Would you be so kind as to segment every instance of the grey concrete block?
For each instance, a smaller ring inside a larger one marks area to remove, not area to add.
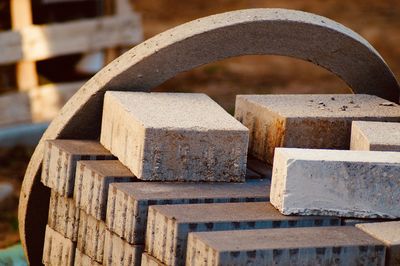
[[[98,266],[102,265],[85,254],[80,251],[81,250],[77,249],[75,251],[75,260],[74,265],[81,266]]]
[[[84,211],[80,210],[80,217],[78,234],[77,247],[79,250],[98,262],[101,263],[103,262],[103,254],[105,237],[106,227],[105,223],[101,220],[97,220],[93,217],[85,213]]]
[[[253,202],[251,203],[200,204],[152,206],[149,207],[148,221],[146,235],[145,249],[147,253],[161,261],[167,265],[184,265],[185,261],[188,232],[215,231],[238,230],[268,228],[277,228],[296,227],[340,225],[340,219],[334,217],[294,216],[287,216],[283,215],[278,211],[268,202]]]
[[[400,123],[380,122],[353,121],[352,126],[351,137],[351,141],[350,148],[353,150],[360,150],[383,151],[400,151]]]
[[[75,249],[76,245],[73,241],[65,237],[56,231],[52,229],[48,226],[46,226],[43,254],[42,261],[44,265],[51,266],[53,265],[58,266],[70,266],[74,265]]]
[[[96,141],[82,140],[46,140],[43,162],[43,166],[41,178],[41,182],[46,186],[54,190],[59,194],[65,196],[72,197],[74,188],[76,168],[76,164],[78,160],[103,160],[116,158],[100,144]]]
[[[147,253],[144,252],[142,255],[141,260],[141,265],[144,266],[165,266],[165,264],[153,257]]]
[[[79,218],[80,214],[79,209],[75,206],[75,202],[70,198],[65,197],[57,194],[54,190],[52,190],[50,200],[49,209],[48,224],[51,228],[60,233],[65,237],[75,242],[77,241],[78,230],[79,226]]]
[[[248,129],[241,124],[210,98],[204,94],[174,93],[153,93],[108,91],[105,95],[100,142],[109,150],[140,179],[144,180],[195,181],[228,181],[243,182],[245,177],[248,139]]]
[[[126,241],[110,231],[106,229],[105,238],[104,251],[103,264],[111,266],[132,266],[130,265],[140,266],[141,262],[141,256],[144,250],[144,245],[136,245],[130,244]]]
[[[271,203],[284,214],[321,215],[330,215],[348,217],[373,218],[393,218],[400,217],[400,208],[394,207],[399,205],[400,193],[399,173],[400,169],[400,153],[396,152],[328,150],[277,148],[275,154],[271,190]]]
[[[144,237],[146,229],[147,220],[148,206],[155,205],[175,204],[204,203],[238,202],[255,201],[265,201],[269,200],[269,186],[267,181],[261,180],[253,180],[242,184],[234,183],[178,183],[156,182],[124,183],[110,184],[106,221],[107,225],[109,229],[132,244],[144,244]]]
[[[400,221],[391,221],[393,222],[370,223],[357,224],[356,227],[382,242],[386,245],[387,249],[386,256],[386,265],[391,266],[400,265]]]
[[[396,104],[392,106],[381,105],[387,100],[374,96],[358,94],[344,94],[340,95],[238,95],[236,99],[235,117],[245,125],[250,131],[249,153],[259,159],[272,164],[275,147],[284,147],[328,149],[348,149],[350,144],[351,124],[352,120],[386,121],[400,121],[400,106]]]
[[[362,265],[385,265],[385,246],[380,242],[354,227],[320,227],[318,228],[299,228],[277,229],[244,230],[234,231],[189,233],[186,265],[200,266],[205,265],[328,265],[347,265],[351,266]]]
[[[77,167],[74,190],[74,199],[77,207],[83,210],[88,214],[99,220],[105,220],[107,207],[108,190],[110,183],[129,182],[136,180],[136,179],[130,170],[123,165],[117,160],[104,160],[102,161],[80,161],[77,163]]]

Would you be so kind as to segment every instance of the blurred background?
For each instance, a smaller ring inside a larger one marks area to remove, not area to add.
[[[132,10],[118,10],[112,0],[30,0],[30,9],[31,21],[26,21],[26,8],[13,6],[26,0],[0,0],[0,45],[12,46],[11,30],[18,31],[25,27],[40,26],[36,38],[52,41],[54,38],[65,44],[64,38],[68,38],[68,52],[50,48],[51,56],[41,54],[43,48],[38,47],[37,57],[27,60],[22,56],[16,56],[17,60],[7,59],[7,56],[13,54],[13,50],[4,50],[0,52],[0,265],[6,264],[6,252],[21,256],[21,250],[15,245],[19,243],[17,212],[19,191],[26,167],[36,142],[51,119],[70,96],[89,78],[103,66],[128,48],[165,30],[197,18],[232,10],[263,7],[274,7],[294,9],[315,13],[337,21],[354,30],[370,42],[384,58],[396,76],[400,77],[400,0],[350,0],[346,1],[324,0],[312,1],[302,0],[215,0],[211,1],[199,0],[131,0],[129,4]],[[182,73],[155,89],[158,91],[199,92],[206,93],[219,103],[228,111],[233,113],[235,94],[284,93],[351,93],[347,85],[324,69],[300,60],[276,56],[243,56],[206,65],[188,72]],[[79,40],[51,33],[47,26],[67,24],[81,21],[85,24],[71,24],[69,34],[78,36],[74,29],[86,25],[94,37],[92,38],[97,44],[81,51],[73,47],[82,45]],[[114,27],[119,29],[121,25],[125,27],[122,35],[111,35],[106,30],[113,31]],[[113,17],[109,22],[99,22],[104,16]],[[104,31],[106,40],[99,35]],[[139,16],[134,20],[128,18]]]

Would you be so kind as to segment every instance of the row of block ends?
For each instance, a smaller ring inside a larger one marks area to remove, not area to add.
[[[399,138],[400,107],[379,97],[367,95],[250,95],[236,97],[235,119],[204,94],[107,92],[104,101],[100,142],[77,140],[49,140],[46,144],[43,163],[42,182],[52,189],[43,257],[44,264],[51,265],[60,259],[80,265],[93,264],[118,265],[117,261],[130,265],[167,265],[200,264],[231,265],[246,260],[259,261],[268,257],[275,261],[281,261],[313,257],[358,259],[362,256],[371,260],[374,253],[376,265],[388,262],[397,260],[400,221],[358,226],[369,234],[355,228],[332,227],[315,230],[292,228],[288,231],[260,230],[267,228],[337,225],[344,223],[338,217],[395,219],[400,217],[400,171]],[[281,247],[296,240],[296,234],[298,239],[316,238],[308,244],[294,243],[300,249],[285,249],[290,253],[279,256]],[[236,230],[237,229],[259,229],[211,235],[205,233],[187,234],[194,231]],[[183,225],[177,227],[167,223],[178,223],[179,212],[188,213],[195,208],[191,217],[183,217]],[[336,248],[348,245],[353,237],[360,241],[353,245],[360,251]],[[165,204],[169,205],[161,215],[175,219],[160,219],[157,207]],[[261,242],[260,249],[272,252],[270,257],[261,252],[243,252],[239,249],[255,251]],[[222,249],[232,252],[220,252],[219,245],[240,242],[237,247],[226,245]],[[314,244],[322,235],[327,235],[327,243]],[[272,181],[267,169],[272,164]],[[251,177],[265,178],[255,180],[245,179]],[[176,208],[168,204],[184,204]],[[242,217],[231,213],[246,213]],[[176,244],[178,235],[183,242]],[[254,217],[262,213],[265,217]],[[264,241],[269,237],[275,241]],[[292,214],[306,216],[286,216]]]

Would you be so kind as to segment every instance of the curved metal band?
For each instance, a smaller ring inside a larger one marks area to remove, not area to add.
[[[303,12],[279,9],[252,9],[225,13],[199,19],[182,25],[155,36],[127,52],[100,71],[81,88],[64,107],[59,115],[51,124],[43,136],[32,157],[25,176],[20,197],[19,216],[20,236],[30,263],[40,262],[44,230],[47,218],[49,191],[40,182],[39,174],[43,153],[43,141],[47,139],[64,138],[95,139],[99,136],[103,94],[107,90],[148,91],[181,72],[192,69],[200,65],[230,57],[244,55],[267,54],[290,56],[309,61],[330,71],[345,81],[355,93],[374,94],[396,102],[399,98],[399,86],[392,72],[376,50],[363,38],[346,27],[326,18]]]

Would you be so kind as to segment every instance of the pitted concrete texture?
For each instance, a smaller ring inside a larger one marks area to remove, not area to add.
[[[144,252],[142,255],[141,260],[141,265],[144,266],[165,266],[165,264],[153,257],[147,253]]]
[[[390,222],[372,223],[357,224],[356,227],[362,230],[373,237],[381,241],[385,244],[387,248],[386,257],[386,265],[391,266],[400,265],[400,221],[394,221]]]
[[[257,201],[269,201],[269,188],[268,181],[260,180],[252,180],[245,183],[178,183],[156,182],[119,183],[110,185],[108,202],[106,220],[107,225],[109,229],[132,244],[144,244],[144,237],[146,229],[148,210],[148,206],[155,205],[175,204],[204,203],[240,202]]]
[[[47,202],[50,196],[47,189],[41,184],[39,171],[42,165],[45,140],[61,138],[97,139],[100,134],[102,105],[105,90],[149,91],[181,72],[187,71],[204,64],[235,56],[269,54],[289,56],[309,61],[328,70],[344,80],[355,93],[375,94],[389,100],[399,101],[399,86],[391,70],[376,50],[362,37],[348,28],[329,19],[317,15],[294,10],[276,9],[250,9],[233,11],[197,19],[160,34],[133,48],[101,70],[80,89],[52,122],[43,136],[33,155],[26,172],[21,192],[19,210],[19,228],[22,243],[29,261],[33,263],[40,263],[43,234],[48,210],[38,213],[38,209],[43,208],[43,202]]]
[[[166,180],[171,181],[221,181],[244,182],[246,171],[248,130],[208,96],[204,94],[178,93],[110,92],[106,92],[104,100],[104,106],[100,141],[109,150],[140,179],[156,181]]]
[[[21,238],[28,260],[34,263],[40,262],[43,234],[46,222],[47,211],[38,213],[38,209],[43,207],[43,202],[47,202],[50,196],[47,189],[41,184],[39,171],[42,165],[44,144],[45,140],[63,138],[97,139],[100,135],[102,103],[104,94],[106,90],[149,91],[181,72],[187,71],[204,64],[231,57],[244,55],[271,54],[293,57],[309,61],[328,70],[344,80],[355,93],[375,94],[389,100],[399,101],[399,86],[391,70],[376,50],[361,36],[344,26],[324,17],[299,11],[280,9],[250,9],[248,10],[239,10],[197,19],[160,34],[133,48],[101,70],[80,89],[52,122],[39,143],[28,166],[21,192],[19,211],[19,227]],[[296,38],[292,38],[295,32]]]
[[[65,237],[75,242],[77,241],[78,230],[79,226],[79,220],[80,216],[79,209],[75,205],[73,199],[69,198],[59,195],[53,190],[51,193],[49,209],[48,226],[60,233]]]
[[[396,152],[328,150],[277,148],[275,154],[271,187],[271,203],[284,214],[319,215],[330,215],[348,217],[371,218],[393,218],[400,217],[399,201],[400,197],[400,153]]]
[[[78,249],[76,249],[75,252],[75,260],[74,265],[79,266],[98,266],[102,265],[85,254],[83,253]]]
[[[351,128],[351,121],[356,120],[385,121],[400,121],[400,106],[396,104],[388,105],[386,100],[375,96],[363,95],[343,94],[339,95],[238,95],[236,99],[235,117],[245,125],[250,131],[249,153],[259,159],[271,164],[273,160],[274,148],[279,147],[334,149],[348,149],[350,144]]]
[[[42,263],[47,266],[61,266],[59,265],[66,266],[74,266],[75,249],[76,245],[73,241],[65,237],[56,231],[52,229],[48,226],[46,226],[43,253],[42,259]]]
[[[134,245],[130,244],[115,234],[108,230],[106,230],[105,237],[104,251],[103,264],[111,266],[141,266],[141,256],[144,249],[144,245]]]
[[[80,217],[78,234],[77,247],[79,250],[98,262],[101,263],[103,262],[103,255],[105,236],[106,226],[103,221],[97,220],[93,217],[87,214],[81,210],[80,213]]]
[[[236,231],[212,232],[190,233],[188,241],[188,249],[186,265],[222,265],[340,265],[385,265],[385,247],[382,242],[378,241],[354,227],[320,227],[318,228],[299,228],[277,229],[244,230]]]
[[[77,163],[77,167],[74,191],[74,199],[77,207],[81,209],[98,220],[105,220],[107,207],[108,191],[110,183],[127,182],[131,182],[136,179],[130,170],[123,165],[117,160],[109,160],[107,161],[80,161]]]
[[[351,141],[350,148],[353,150],[362,150],[385,151],[400,151],[400,123],[379,122],[353,121],[352,125],[351,136]]]
[[[72,197],[73,194],[77,161],[82,160],[101,160],[112,159],[114,158],[109,151],[106,150],[101,144],[96,141],[84,140],[47,140],[44,153],[43,166],[41,180],[44,185],[54,190],[59,194],[63,196]]]
[[[149,208],[145,247],[146,252],[161,261],[167,265],[184,265],[185,261],[188,232],[215,231],[238,230],[269,228],[299,227],[340,225],[340,219],[334,217],[292,216],[286,216],[281,214],[269,202],[253,202],[252,203],[198,204],[151,206]]]

